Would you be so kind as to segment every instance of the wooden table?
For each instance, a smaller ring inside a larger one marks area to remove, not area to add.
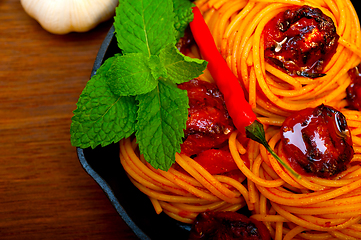
[[[33,19],[24,12],[19,0],[1,0],[0,5],[0,239],[138,239],[117,213],[101,189],[83,169],[78,160],[75,147],[71,146],[69,130],[73,111],[79,95],[90,77],[92,66],[100,46],[113,21],[111,20],[101,24],[93,30],[85,33],[73,33],[65,35],[54,35],[46,31]]]

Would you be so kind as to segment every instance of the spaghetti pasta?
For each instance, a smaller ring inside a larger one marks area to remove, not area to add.
[[[121,162],[133,184],[149,197],[157,213],[163,212],[181,222],[192,223],[199,212],[208,211],[236,211],[244,207],[252,213],[251,217],[265,223],[273,239],[361,239],[361,112],[347,108],[346,89],[352,81],[347,71],[361,63],[361,36],[360,23],[352,3],[348,0],[228,0],[217,1],[200,0],[195,2],[202,12],[215,40],[217,47],[230,68],[243,86],[247,93],[248,100],[259,119],[265,126],[268,143],[280,156],[284,156],[280,137],[280,127],[287,116],[296,111],[325,104],[341,111],[346,118],[353,140],[354,156],[346,171],[328,179],[311,176],[303,176],[299,180],[287,172],[260,144],[251,141],[245,145],[238,140],[240,133],[235,130],[228,139],[229,149],[236,164],[243,175],[231,176],[224,174],[212,175],[193,159],[183,154],[176,154],[176,164],[167,172],[155,169],[143,159],[139,152],[134,138],[120,140],[120,156]],[[325,76],[314,78],[289,75],[265,61],[263,31],[267,23],[279,13],[294,5],[298,6],[307,5],[321,10],[334,21],[339,39],[336,51],[324,69]],[[198,78],[209,82],[213,82],[210,72],[206,71]],[[190,50],[189,56],[200,57],[197,47],[192,46]],[[244,164],[243,157],[248,159],[250,166]]]

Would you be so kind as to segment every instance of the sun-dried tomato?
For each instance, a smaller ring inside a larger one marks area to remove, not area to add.
[[[286,119],[282,126],[282,134],[281,139],[285,156],[296,171],[303,171],[303,173],[310,174],[323,178],[327,178],[344,171],[352,158],[354,153],[351,136],[346,120],[343,114],[332,107],[321,105],[315,108],[308,108],[295,113]]]
[[[216,85],[208,82],[196,79],[190,81],[177,86],[181,89],[186,90],[189,98],[189,103],[188,118],[186,124],[185,135],[185,139],[181,147],[182,153],[191,156],[211,148],[218,148],[223,146],[228,139],[231,132],[234,131],[234,126],[230,117],[229,116],[224,103],[223,97]]]
[[[361,68],[361,64],[358,65],[358,66],[349,70],[348,73],[352,81],[350,85],[348,86],[346,90],[347,96],[346,98],[348,103],[351,108],[357,110],[361,111],[361,74],[360,72]]]
[[[254,219],[245,216],[236,212],[209,212],[200,213],[197,217],[194,223],[190,232],[189,240],[231,240],[235,239],[252,240],[267,240],[271,239],[270,234],[264,224]]]
[[[319,9],[304,5],[304,6],[291,8],[275,16],[265,27],[263,31],[264,36],[265,54],[265,60],[269,63],[283,70],[292,76],[296,75],[314,78],[325,75],[322,72],[324,67],[335,52],[338,44],[339,37],[336,32],[336,28],[331,18],[327,16]]]

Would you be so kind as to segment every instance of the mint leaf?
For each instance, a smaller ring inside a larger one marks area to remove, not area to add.
[[[192,2],[188,0],[173,0],[173,7],[175,15],[174,26],[174,27],[176,31],[176,39],[177,41],[182,37],[184,36],[184,32],[188,25],[193,19],[192,7],[196,5]]]
[[[166,45],[173,43],[175,44],[174,29],[173,22],[174,24],[174,17],[172,1],[168,0],[157,1],[151,0],[141,0],[137,1],[129,0],[122,0],[116,9],[116,13],[114,25],[119,48],[123,50],[126,53],[142,53],[149,57],[152,55],[157,55],[162,48]]]
[[[114,59],[110,58],[99,68],[98,73],[89,80],[80,97],[77,104],[77,109],[73,111],[74,114],[70,128],[71,138],[71,145],[83,148],[91,147],[94,148],[99,145],[103,146],[120,141],[123,138],[129,137],[134,132],[135,128],[136,113],[137,107],[135,97],[118,97],[113,94],[102,77],[102,71],[108,67]]]
[[[154,78],[154,79],[158,79],[162,77],[164,78],[167,77],[167,71],[164,66],[159,57],[159,56],[154,55],[150,57],[149,64],[150,69],[151,67],[151,72]]]
[[[191,79],[198,77],[204,70],[206,68],[207,62],[203,60],[188,57],[179,52],[175,46],[168,45],[166,48],[162,49],[159,56],[167,72],[167,76],[166,79],[174,83],[178,84],[189,81]]]
[[[113,61],[107,72],[105,74],[105,78],[107,83],[115,95],[120,96],[133,96],[146,93],[152,91],[157,85],[158,80],[153,77],[152,70],[149,65],[151,61],[155,61],[156,59],[148,57],[141,53],[128,53],[128,54],[117,56]]]
[[[186,127],[186,123],[188,111],[188,101],[187,92],[179,89],[173,84],[163,81],[159,81],[158,87],[151,92],[147,94],[137,96],[137,100],[139,101],[139,107],[136,128],[136,136],[140,151],[151,165],[156,168],[167,171],[175,161],[175,153],[180,151],[180,144],[184,135],[183,129]]]

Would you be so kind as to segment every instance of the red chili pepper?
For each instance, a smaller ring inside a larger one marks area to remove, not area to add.
[[[246,101],[243,90],[237,78],[230,69],[217,48],[212,35],[198,7],[196,5],[193,9],[194,18],[190,25],[193,36],[199,48],[203,58],[208,62],[207,66],[220,91],[222,92],[228,112],[231,117],[236,128],[241,131],[245,131],[247,137],[260,143],[289,171],[298,178],[301,178],[295,171],[283,162],[271,148],[266,140],[263,125],[258,121],[256,116],[248,102]]]
[[[253,123],[257,118],[251,107],[246,100],[241,86],[237,78],[229,68],[226,62],[219,52],[209,29],[203,18],[203,17],[198,7],[193,7],[194,18],[190,25],[192,33],[203,57],[208,63],[208,68],[219,89],[222,93],[229,113],[230,114],[235,125],[240,131],[243,131],[245,127]],[[241,111],[239,110],[241,105]]]

